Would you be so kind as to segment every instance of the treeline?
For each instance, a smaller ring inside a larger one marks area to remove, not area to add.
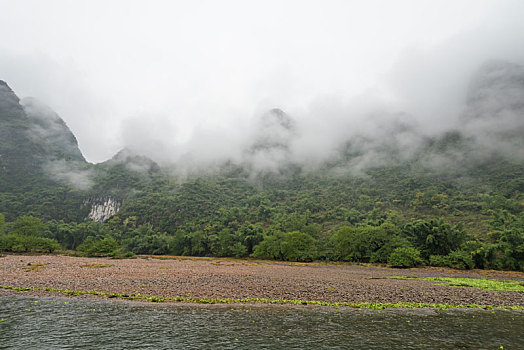
[[[388,216],[379,222],[370,221],[363,223],[337,225],[328,230],[313,221],[308,213],[293,213],[280,216],[268,224],[232,221],[223,215],[221,221],[210,222],[202,226],[184,226],[172,232],[161,231],[148,223],[140,224],[134,215],[123,220],[117,216],[105,223],[96,223],[89,221],[78,223],[52,220],[45,222],[32,216],[22,216],[11,222],[6,222],[0,213],[0,252],[53,252],[59,250],[73,250],[89,256],[101,256],[130,257],[136,254],[159,254],[228,257],[249,257],[293,261],[311,261],[316,260],[382,263],[397,267],[408,267],[426,265],[469,269],[474,268],[524,270],[524,217],[514,215],[504,209],[490,212],[490,232],[482,239],[467,233],[462,223],[452,225],[441,218],[400,222],[395,215]]]

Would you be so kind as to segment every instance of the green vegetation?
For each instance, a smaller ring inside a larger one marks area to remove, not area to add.
[[[497,291],[512,291],[524,293],[524,283],[520,281],[510,280],[500,280],[481,278],[462,278],[440,277],[416,277],[396,276],[386,277],[392,279],[414,279],[432,281],[440,285],[474,288]]]
[[[381,154],[387,160],[359,169],[352,166],[365,153],[350,141],[316,170],[289,163],[274,171],[255,171],[248,161],[244,164],[222,163],[211,171],[176,177],[148,159],[124,150],[107,162],[95,165],[87,163],[79,151],[75,137],[59,117],[47,119],[26,113],[9,87],[3,81],[0,98],[0,252],[51,252],[62,249],[75,251],[90,256],[130,257],[137,254],[231,257],[253,257],[291,261],[345,261],[381,263],[401,267],[428,265],[468,268],[524,270],[524,167],[522,161],[496,151],[488,156],[479,154],[474,141],[457,131],[450,131],[427,139],[407,158],[392,149]],[[117,214],[102,223],[86,220],[92,206],[99,198],[109,198],[122,204]],[[522,145],[522,134],[517,134],[511,142]],[[39,136],[30,134],[35,128],[40,131]]]
[[[248,182],[219,181],[212,178],[200,179],[180,184],[167,184],[154,195],[147,190],[136,194],[128,199],[118,214],[105,223],[46,220],[23,214],[12,222],[4,222],[0,236],[0,250],[14,252],[74,250],[89,256],[131,256],[141,254],[231,257],[248,257],[294,261],[311,261],[315,260],[383,263],[398,267],[408,267],[424,265],[445,266],[463,269],[482,268],[524,270],[524,217],[518,206],[509,211],[505,209],[493,209],[493,196],[476,196],[476,212],[455,212],[435,218],[418,205],[414,211],[410,204],[404,207],[395,201],[385,202],[377,200],[389,192],[378,192],[375,197],[358,195],[353,206],[351,199],[345,198],[347,206],[339,205],[340,197],[348,197],[348,192],[340,191],[339,197],[318,193],[320,188],[329,193],[332,183],[322,186],[324,179],[298,191],[286,190],[275,191],[275,187],[293,184],[305,186],[309,178],[305,177],[296,183],[289,180],[273,183],[269,190],[259,190]],[[356,209],[360,206],[367,207],[370,201],[375,201],[375,206],[367,211]],[[319,200],[323,205],[316,207],[312,204]]]
[[[411,267],[420,265],[424,262],[420,256],[420,251],[412,247],[399,247],[394,250],[391,254],[388,259],[388,264],[394,267]]]
[[[57,250],[61,249],[61,247],[57,241],[53,239],[42,237],[46,229],[46,225],[39,219],[29,216],[22,216],[9,226],[9,231],[3,235],[3,226],[0,232],[0,252],[4,251],[17,253],[26,252],[44,252],[51,253]]]
[[[109,264],[86,264],[84,265],[80,265],[80,267],[89,268],[102,268],[110,266]]]
[[[87,256],[105,255],[109,255],[114,254],[118,251],[119,247],[115,239],[111,237],[107,237],[102,239],[97,239],[92,236],[88,236],[81,245],[79,245],[77,249],[81,252],[86,253]]]
[[[92,290],[93,291],[52,288],[20,287],[12,286],[0,286],[3,289],[18,291],[23,292],[38,291],[55,292],[67,294],[69,296],[78,296],[87,295],[132,300],[141,300],[153,302],[164,302],[168,301],[175,302],[185,302],[203,304],[237,304],[246,303],[279,304],[310,305],[338,307],[363,308],[378,310],[390,308],[409,308],[413,309],[422,308],[434,308],[441,309],[460,308],[481,309],[492,310],[496,309],[513,310],[524,310],[523,306],[503,306],[468,304],[448,304],[426,303],[409,302],[387,303],[382,303],[362,302],[358,303],[352,302],[335,302],[289,299],[247,298],[237,299],[229,298],[225,299],[211,298],[204,298],[184,296],[169,297],[147,296],[137,293],[115,293]]]
[[[19,253],[32,252],[42,252],[51,253],[57,250],[61,249],[59,243],[55,240],[47,238],[30,236],[24,236],[13,234],[9,234],[7,235],[0,235],[0,251]]]
[[[4,215],[0,213],[0,233],[1,235],[4,231],[5,221],[5,217]]]

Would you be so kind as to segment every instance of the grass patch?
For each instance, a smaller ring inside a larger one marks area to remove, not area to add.
[[[86,264],[84,265],[79,265],[80,267],[85,268],[104,268],[112,265],[106,264]]]
[[[239,299],[229,298],[222,299],[185,296],[168,297],[148,296],[137,293],[115,293],[92,290],[93,291],[50,288],[24,287],[8,286],[0,286],[1,289],[11,290],[24,292],[39,291],[64,293],[70,296],[76,296],[89,295],[128,300],[143,300],[157,303],[166,301],[177,302],[185,302],[201,304],[244,304],[248,303],[275,304],[311,305],[324,306],[339,307],[362,308],[380,310],[390,308],[407,308],[411,309],[426,308],[448,309],[455,308],[481,309],[490,310],[498,309],[511,310],[524,310],[524,306],[501,306],[489,305],[467,304],[448,304],[426,303],[409,302],[387,303],[359,302],[361,303],[349,302],[333,302],[308,300],[286,299],[250,298],[243,298]]]
[[[439,285],[450,286],[474,288],[496,291],[511,291],[524,293],[524,282],[513,280],[499,280],[483,278],[462,278],[440,277],[418,277],[396,276],[390,276],[386,279],[397,279],[404,280],[411,279],[431,281]]]
[[[26,268],[23,270],[26,272],[37,272],[42,271],[45,269],[45,265],[47,265],[48,264],[38,263],[31,264],[33,263],[28,263]]]

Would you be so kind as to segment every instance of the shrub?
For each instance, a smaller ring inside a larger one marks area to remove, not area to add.
[[[253,252],[252,257],[259,258],[272,259],[283,260],[283,255],[281,249],[281,242],[283,238],[283,233],[279,232],[271,235],[266,235],[263,240],[259,244],[255,246]]]
[[[503,231],[497,244],[497,250],[501,253],[502,266],[507,269],[518,270],[524,270],[524,215],[516,222],[508,229]]]
[[[285,233],[285,238],[283,242],[281,242],[281,249],[283,256],[285,260],[294,261],[312,261],[315,257],[315,239],[309,235],[309,234],[297,231]]]
[[[460,269],[471,269],[475,267],[475,264],[471,256],[468,252],[461,250],[456,250],[447,255],[434,255],[430,256],[429,263],[431,266],[435,266],[448,267]]]
[[[455,250],[457,251],[453,251],[448,255],[451,263],[451,267],[461,269],[470,269],[474,268],[475,265],[473,260],[471,256],[468,252],[461,250]]]
[[[411,247],[399,247],[394,250],[391,254],[388,259],[388,264],[394,267],[398,267],[403,268],[418,266],[423,264],[423,260],[420,255],[420,251],[418,249]]]
[[[239,258],[246,256],[247,252],[247,248],[242,244],[240,242],[236,242],[231,248],[231,253],[234,257]]]
[[[287,233],[277,232],[275,234],[265,236],[262,242],[255,246],[252,256],[256,258],[265,258],[292,261],[312,261],[316,256],[316,240],[308,234],[298,231],[297,231]]]
[[[247,253],[247,247],[243,245],[240,241],[241,237],[237,234],[233,234],[229,229],[223,229],[217,234],[209,236],[209,244],[211,252],[213,256],[224,257],[229,257],[233,256],[239,258],[245,256]]]
[[[446,267],[451,267],[451,263],[450,259],[448,255],[431,255],[429,259],[429,266]]]
[[[91,236],[86,238],[84,242],[79,246],[78,245],[78,250],[85,253],[89,256],[104,255],[113,255],[118,252],[119,246],[115,239],[111,237],[107,237],[103,239],[96,239]]]
[[[28,236],[13,234],[9,234],[0,236],[0,251],[5,251],[18,253],[23,252],[44,252],[51,253],[61,248],[59,244],[56,240],[52,239],[32,236]]]
[[[112,253],[111,256],[113,259],[132,259],[136,258],[136,255],[132,252],[128,251],[124,253],[123,253],[120,251],[115,251],[113,255]]]
[[[410,240],[412,244],[420,250],[424,258],[428,258],[432,255],[447,255],[452,251],[458,249],[462,243],[466,238],[466,234],[461,224],[452,226],[447,223],[441,218],[439,219],[431,219],[428,221],[419,220],[405,225],[402,230],[404,235]]]
[[[394,249],[409,244],[406,240],[398,236],[398,228],[394,225],[390,223],[385,223],[380,226],[371,226],[367,225],[363,226],[351,227],[347,226],[341,227],[334,233],[331,239],[331,243],[333,247],[335,259],[340,260],[364,262],[386,262],[388,258]]]

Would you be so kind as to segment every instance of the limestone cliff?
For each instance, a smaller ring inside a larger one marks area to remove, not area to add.
[[[96,222],[102,222],[108,219],[112,216],[116,214],[122,205],[121,201],[111,197],[106,197],[104,198],[96,198],[84,201],[84,205],[90,205],[91,209],[89,213],[87,218],[92,220]]]

